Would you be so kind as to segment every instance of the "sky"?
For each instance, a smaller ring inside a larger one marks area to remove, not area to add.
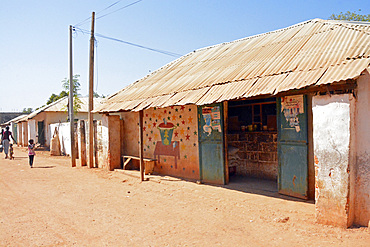
[[[81,95],[88,96],[89,46],[90,34],[86,30],[90,30],[92,12],[96,12],[95,33],[149,48],[184,55],[197,49],[283,28],[315,18],[328,19],[330,15],[348,11],[355,11],[361,14],[370,14],[370,0],[344,0],[340,1],[328,0],[286,0],[282,1],[264,0],[257,1],[245,0],[120,0],[1,0],[0,11],[0,81],[1,88],[0,103],[0,112],[10,112],[21,111],[25,108],[35,109],[44,105],[52,94],[59,94],[62,90],[62,79],[69,77],[69,25],[75,26],[73,34],[73,74],[80,74]],[[105,96],[113,94],[139,79],[178,58],[150,50],[96,36],[94,76],[94,91]]]

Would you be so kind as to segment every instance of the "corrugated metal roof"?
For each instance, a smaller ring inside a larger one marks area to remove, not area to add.
[[[17,123],[22,121],[26,121],[27,119],[26,117],[29,115],[25,114],[23,115],[21,115],[17,117],[12,119],[5,123],[5,125],[8,125],[13,122],[13,123]]]
[[[136,111],[152,107],[164,107],[174,105],[194,104],[201,105],[228,100],[251,97],[261,95],[273,95],[293,89],[299,89],[309,86],[327,84],[358,77],[363,70],[369,66],[370,60],[370,23],[363,22],[329,21],[318,19],[314,19],[282,29],[234,41],[200,49],[190,53],[172,62],[157,70],[113,95],[95,111],[106,112],[123,111],[132,110]]]
[[[42,112],[67,112],[68,98],[67,96],[66,96],[54,102],[39,109],[28,115],[27,114],[27,119],[30,119]],[[79,97],[80,101],[81,101],[80,105],[81,107],[78,112],[88,112],[88,97]],[[94,109],[99,107],[105,100],[104,98],[94,98]]]

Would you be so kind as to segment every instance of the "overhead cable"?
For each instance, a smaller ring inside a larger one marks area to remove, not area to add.
[[[121,40],[116,38],[109,37],[98,33],[95,33],[95,36],[110,40],[122,43],[140,48],[163,54],[174,57],[180,57],[183,55],[176,53],[172,52],[148,47],[130,42]],[[76,30],[81,31],[83,34],[90,33],[90,31],[79,28],[76,28]]]
[[[126,8],[136,4],[144,0],[139,0],[137,1],[122,7],[114,11],[110,12],[106,14],[96,18],[96,20],[100,19],[104,17],[119,11]]]
[[[176,57],[180,57],[183,55],[175,53],[163,50],[156,49],[148,47],[133,43],[129,42],[114,38],[106,36],[96,33],[95,35],[99,37],[111,40],[122,43],[133,46],[138,47],[144,49],[150,50],[156,52],[171,56]]]
[[[102,10],[98,12],[97,11],[97,15],[106,10],[112,7],[122,1],[123,0],[118,0],[120,1],[117,1],[114,3],[110,5]]]
[[[144,0],[139,0],[137,1],[132,3],[124,6],[118,9],[101,16],[94,18],[97,20],[114,13],[123,9],[127,8],[140,2]],[[97,15],[102,12],[114,6],[123,0],[119,0],[100,11],[96,13],[98,14]],[[80,26],[84,24],[92,18],[90,17],[89,17],[84,20],[80,22],[73,26],[76,26],[74,27]]]

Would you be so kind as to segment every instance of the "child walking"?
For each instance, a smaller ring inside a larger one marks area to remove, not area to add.
[[[14,160],[14,155],[13,144],[9,144],[9,158],[10,160]]]
[[[30,139],[29,141],[28,150],[29,160],[29,164],[31,168],[33,167],[33,163],[35,154],[35,145],[33,139]]]

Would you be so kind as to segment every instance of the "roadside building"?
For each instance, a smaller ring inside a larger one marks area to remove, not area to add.
[[[3,124],[6,126],[9,126],[11,131],[14,138],[17,142],[18,144],[18,123],[17,125],[18,121],[19,121],[27,116],[26,114],[22,115],[21,115],[14,118]]]
[[[370,219],[370,100],[370,23],[314,19],[282,29],[194,51],[166,65],[109,97],[96,111],[104,114],[101,124],[102,135],[98,135],[99,151],[102,167],[111,170],[122,167],[121,156],[144,157],[156,161],[154,168],[156,173],[198,180],[208,183],[225,184],[232,180],[233,175],[256,177],[276,181],[279,193],[305,199],[315,199],[317,222],[347,227],[353,224],[367,225]]]
[[[21,123],[21,127],[17,134],[23,138],[20,141],[21,145],[26,146],[29,139],[34,139],[36,143],[38,143],[43,146],[48,147],[50,146],[50,140],[53,134],[54,130],[49,128],[50,124],[63,123],[68,121],[68,97],[64,97],[33,112],[25,117],[18,120],[18,127]],[[74,117],[76,122],[81,119],[88,119],[88,97],[80,97],[80,108]],[[99,98],[94,98],[94,107],[98,107],[103,99]],[[93,116],[97,119],[101,119],[100,113]]]

